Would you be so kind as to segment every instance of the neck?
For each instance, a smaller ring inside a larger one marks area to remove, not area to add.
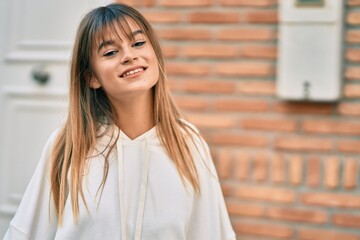
[[[154,92],[150,91],[145,94],[141,94],[131,98],[121,101],[117,101],[112,103],[115,109],[117,116],[117,120],[116,124],[129,138],[134,139],[147,131],[153,127],[155,123],[154,122],[153,96],[153,93]]]

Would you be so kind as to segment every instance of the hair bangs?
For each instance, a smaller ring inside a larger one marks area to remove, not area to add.
[[[107,13],[102,15],[102,19],[94,26],[95,28],[93,33],[92,42],[92,47],[98,49],[101,45],[107,41],[114,41],[118,39],[122,42],[124,37],[130,41],[134,41],[135,39],[134,31],[141,30],[143,34],[147,35],[147,30],[146,32],[145,27],[140,25],[137,21],[132,18],[134,17],[123,13],[118,13],[119,11],[115,12],[119,14],[115,14],[113,10],[109,10]]]

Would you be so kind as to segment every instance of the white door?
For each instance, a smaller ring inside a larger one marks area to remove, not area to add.
[[[0,239],[2,239],[10,221],[14,214],[21,199],[23,193],[32,175],[39,160],[42,149],[51,132],[58,128],[66,116],[68,73],[68,67],[72,45],[76,29],[82,15],[91,8],[110,2],[105,0],[16,0],[0,0],[0,7]]]

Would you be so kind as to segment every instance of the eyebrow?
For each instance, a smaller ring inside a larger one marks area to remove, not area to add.
[[[101,49],[105,47],[110,45],[114,45],[115,41],[113,40],[107,40],[105,41],[104,41],[100,43],[97,51],[99,52]],[[144,31],[140,29],[138,30],[137,30],[131,33],[131,36],[134,37],[139,34],[144,34]]]

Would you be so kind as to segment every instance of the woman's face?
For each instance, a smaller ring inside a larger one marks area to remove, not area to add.
[[[133,36],[133,40],[129,39],[116,25],[116,32],[110,31],[92,48],[92,59],[93,73],[90,82],[90,86],[95,89],[101,87],[105,92],[111,102],[125,99],[135,95],[149,92],[152,87],[157,83],[159,76],[159,70],[157,58],[154,50],[148,38],[133,20],[127,20]]]

